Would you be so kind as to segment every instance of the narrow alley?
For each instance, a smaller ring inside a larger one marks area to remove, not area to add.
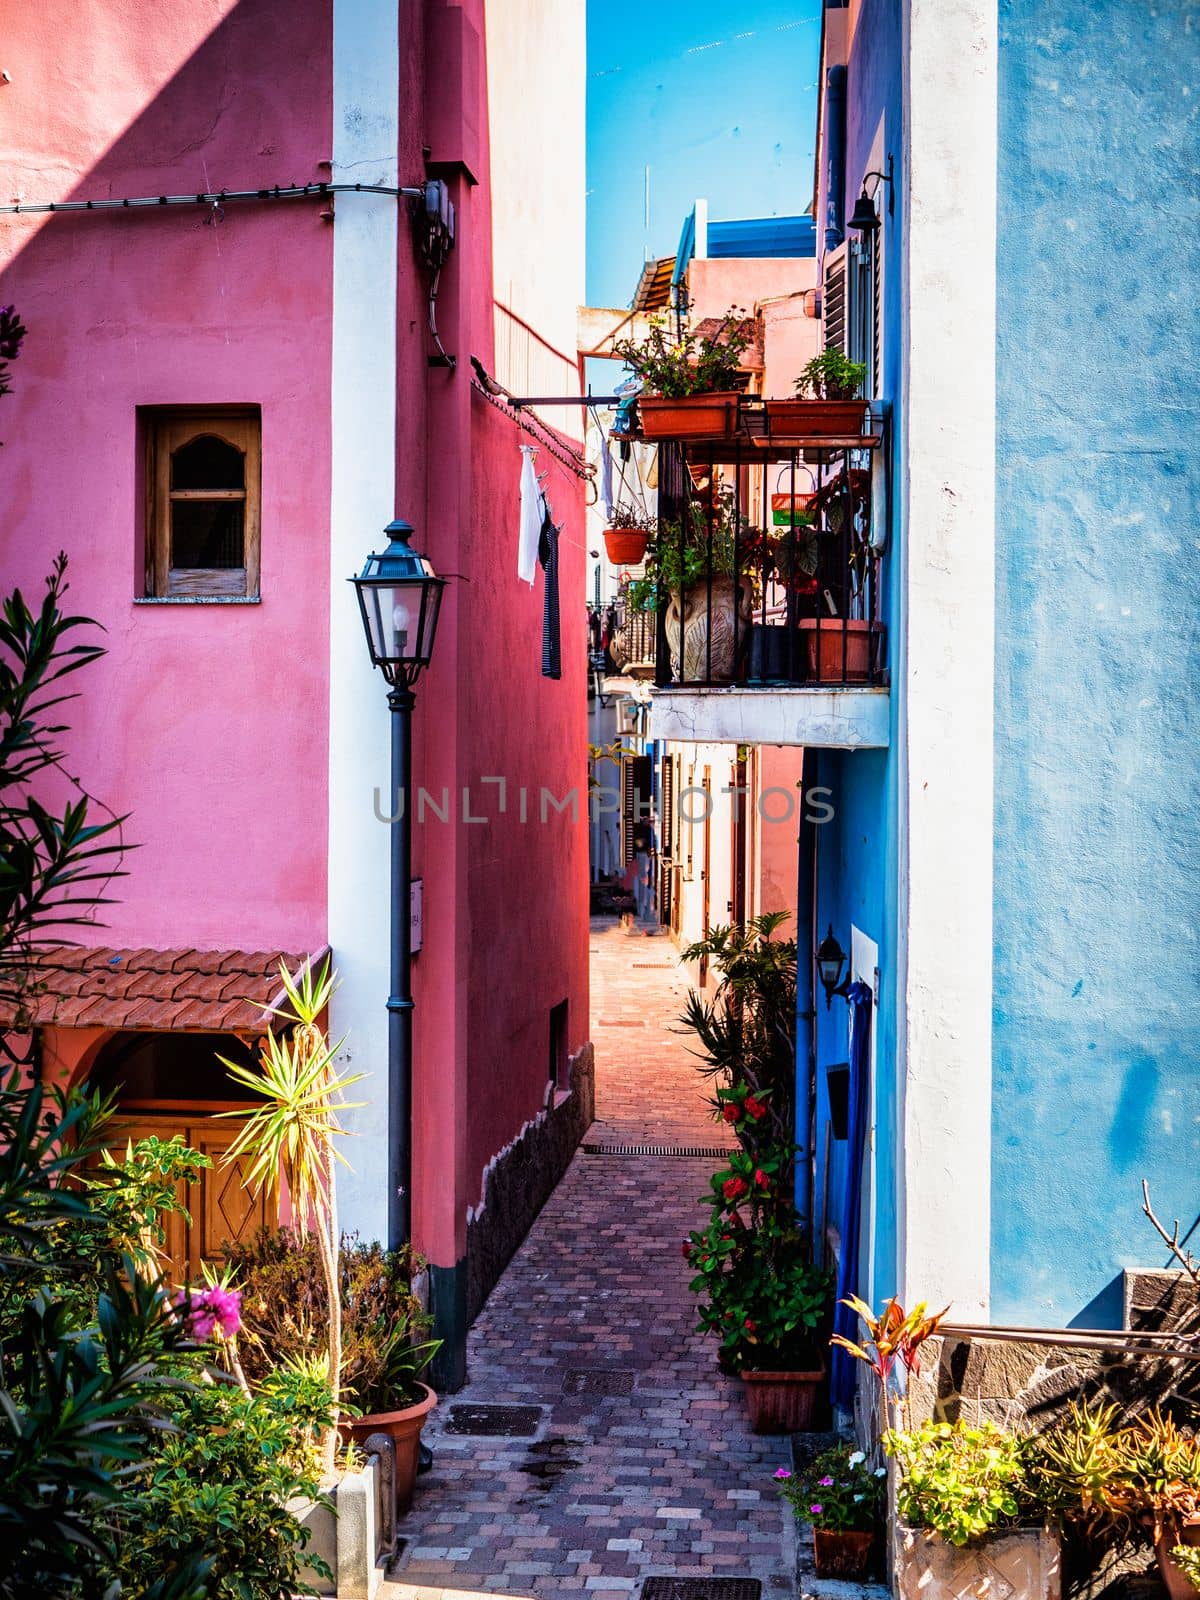
[[[398,1585],[532,1594],[545,1600],[585,1591],[599,1600],[622,1600],[648,1576],[759,1579],[763,1597],[793,1593],[795,1564],[792,1519],[776,1496],[771,1473],[789,1459],[788,1439],[752,1436],[737,1381],[718,1373],[713,1344],[694,1331],[696,1313],[679,1244],[696,1221],[712,1157],[624,1153],[632,1147],[708,1151],[726,1143],[704,1106],[705,1086],[678,1020],[689,986],[667,939],[632,939],[605,921],[592,928],[592,1032],[597,1058],[597,1112],[586,1142],[489,1300],[469,1338],[470,1385],[443,1403],[426,1435],[436,1458],[401,1529],[408,1545],[394,1572]],[[507,1434],[460,1433],[468,1407],[531,1407],[530,1414],[499,1419]]]

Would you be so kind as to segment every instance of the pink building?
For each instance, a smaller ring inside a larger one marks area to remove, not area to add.
[[[108,656],[88,673],[74,708],[71,762],[90,792],[130,820],[120,900],[97,925],[92,948],[63,958],[38,1013],[47,1062],[120,1088],[128,1113],[219,1150],[229,1131],[211,1117],[226,1088],[211,1048],[260,1031],[272,960],[331,950],[342,982],[330,1022],[352,1070],[366,1072],[342,1190],[343,1223],[369,1236],[383,1236],[388,1166],[386,1100],[388,711],[348,582],[396,515],[449,581],[433,665],[417,687],[415,774],[431,799],[413,818],[424,946],[415,960],[414,1240],[431,1262],[431,1297],[447,1340],[440,1378],[461,1382],[465,1327],[590,1121],[590,1050],[587,1047],[584,636],[577,607],[562,610],[562,678],[542,676],[543,576],[531,588],[517,579],[519,445],[540,442],[472,379],[472,356],[516,393],[529,378],[564,394],[576,387],[575,308],[583,298],[583,0],[419,0],[398,9],[360,0],[165,0],[153,9],[64,1],[20,7],[10,20],[1,89],[9,134],[0,205],[267,191],[214,203],[0,217],[1,300],[16,304],[30,332],[4,406],[2,584],[38,591],[55,550],[69,552],[72,605],[107,628]],[[572,439],[541,434],[538,467],[559,526],[559,586],[578,595],[584,580],[583,495]],[[232,1174],[213,1170],[190,1237],[176,1242],[181,1260],[212,1252],[259,1214]],[[391,190],[442,180],[455,210],[455,237],[439,276],[422,206],[405,196],[345,191],[275,198],[274,187],[363,184]]]

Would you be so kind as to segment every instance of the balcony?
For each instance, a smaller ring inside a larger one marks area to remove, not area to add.
[[[659,451],[658,531],[642,573],[625,590],[625,632],[644,658],[623,670],[653,679],[650,736],[661,739],[863,748],[887,746],[889,725],[887,643],[881,604],[887,509],[878,461],[887,423],[883,409],[860,404],[848,430],[798,435],[786,407],[732,394],[724,399],[725,415],[707,424],[718,436],[687,437],[688,417],[664,418]]]

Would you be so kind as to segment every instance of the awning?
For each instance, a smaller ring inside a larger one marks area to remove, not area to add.
[[[317,968],[329,953],[327,945],[310,954],[279,951],[63,947],[40,951],[24,1001],[22,1024],[37,1026],[214,1032],[264,1029],[269,1023],[265,1008],[281,1003],[280,961],[293,973],[309,958]],[[18,1020],[8,1005],[0,1025],[12,1027]]]

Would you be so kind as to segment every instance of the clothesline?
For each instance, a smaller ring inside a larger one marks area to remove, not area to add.
[[[595,470],[552,429],[535,418],[528,418],[487,391],[474,377],[471,386],[483,398],[538,441],[539,445],[545,448],[580,479],[589,481],[594,478]]]

